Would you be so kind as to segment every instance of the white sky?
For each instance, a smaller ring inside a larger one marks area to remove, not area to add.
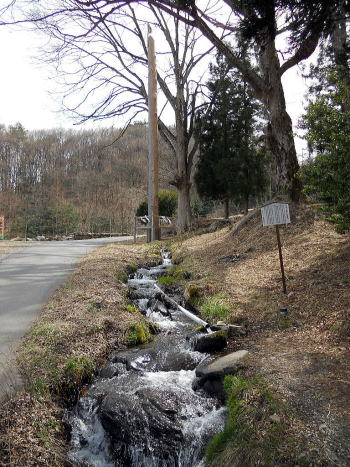
[[[0,62],[1,66],[0,81],[0,124],[12,125],[19,121],[27,130],[56,128],[54,127],[73,128],[73,120],[65,113],[60,111],[59,98],[55,93],[58,88],[54,80],[49,78],[50,74],[49,66],[36,63],[34,58],[40,48],[41,38],[34,32],[16,30],[5,27],[0,27]],[[295,127],[303,111],[306,86],[298,70],[295,66],[284,75],[283,82],[286,96],[287,108],[292,118]],[[94,128],[104,126],[121,126],[111,119],[103,122],[90,122],[79,128]],[[305,143],[296,137],[297,150],[300,156]]]

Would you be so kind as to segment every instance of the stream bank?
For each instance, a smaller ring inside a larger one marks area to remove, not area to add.
[[[106,466],[189,467],[201,465],[204,447],[212,436],[223,428],[226,410],[215,394],[209,395],[199,385],[195,386],[197,367],[210,360],[209,354],[193,350],[194,327],[199,324],[206,325],[204,321],[177,305],[173,297],[166,296],[157,285],[156,281],[171,265],[170,255],[163,251],[163,264],[152,268],[139,268],[129,279],[130,297],[141,312],[160,329],[153,342],[125,351],[112,354],[85,396],[81,398],[67,419],[71,427],[71,450],[68,457],[74,464],[94,466]]]

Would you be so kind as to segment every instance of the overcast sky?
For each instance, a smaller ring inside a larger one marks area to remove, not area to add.
[[[59,89],[55,81],[49,78],[50,72],[48,66],[36,63],[34,57],[40,47],[41,40],[36,33],[23,31],[2,27],[0,31],[0,61],[1,65],[0,84],[0,124],[11,125],[19,121],[27,130],[42,129],[48,129],[58,127],[73,128],[73,121],[69,116],[60,110],[59,97],[56,93]],[[287,108],[293,120],[294,127],[297,123],[299,118],[303,111],[304,97],[306,90],[305,84],[298,69],[294,67],[285,74],[283,79],[286,96]],[[85,124],[84,128],[91,128],[99,126],[118,126],[116,121],[110,120],[102,122]],[[299,155],[305,145],[303,141],[296,139],[297,150]]]

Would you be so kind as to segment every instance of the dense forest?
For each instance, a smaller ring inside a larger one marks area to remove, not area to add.
[[[121,130],[113,128],[87,131],[57,130],[26,131],[20,124],[7,128],[0,126],[0,211],[6,218],[7,234],[13,236],[59,235],[77,231],[102,232],[121,232],[130,231],[134,214],[138,205],[145,197],[147,189],[147,128],[142,122],[128,127],[125,133],[121,135]],[[172,162],[166,147],[161,145],[161,187],[167,188],[169,179],[173,171]]]

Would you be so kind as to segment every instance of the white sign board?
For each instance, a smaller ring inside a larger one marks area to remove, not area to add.
[[[290,218],[289,207],[288,203],[272,203],[261,208],[261,211],[263,226],[268,226],[286,224],[291,223]]]

